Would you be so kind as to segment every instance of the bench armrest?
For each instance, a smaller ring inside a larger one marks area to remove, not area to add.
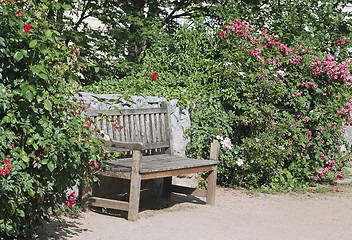
[[[108,140],[100,139],[108,150],[110,150],[115,151],[119,149],[122,150],[144,150],[145,148],[144,144],[139,142],[120,142],[112,140]]]

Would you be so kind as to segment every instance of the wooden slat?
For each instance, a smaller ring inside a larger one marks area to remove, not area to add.
[[[144,114],[141,114],[140,118],[140,122],[141,136],[141,140],[142,142],[146,142],[146,136],[145,123]]]
[[[210,171],[214,170],[215,166],[211,165],[212,166],[206,166],[193,168],[183,169],[172,170],[160,172],[154,172],[142,174],[142,180],[153,179],[166,177],[183,175],[186,174],[190,174],[194,173]]]
[[[110,139],[116,139],[116,138],[113,133],[113,128],[115,127],[111,124],[113,123],[112,118],[113,120],[112,116],[108,116],[107,119],[107,134],[109,135]]]
[[[90,205],[97,207],[102,207],[106,208],[115,209],[126,211],[128,211],[129,207],[129,203],[127,202],[119,201],[117,200],[107,199],[96,197],[90,197],[89,199]]]
[[[207,191],[204,189],[195,188],[191,188],[183,186],[176,185],[172,185],[171,187],[171,191],[183,194],[195,196],[200,197],[206,197]]]
[[[150,114],[151,122],[151,138],[152,142],[157,142],[156,133],[156,127],[155,118],[155,114]]]
[[[157,108],[150,108],[130,109],[122,109],[119,111],[114,110],[116,109],[104,110],[88,110],[87,112],[87,116],[99,116],[103,114],[107,116],[110,115],[118,115],[116,116],[122,115],[126,115],[145,114],[156,114],[165,113],[167,112],[167,108],[165,107],[159,107]]]
[[[135,136],[135,141],[140,142],[142,142],[141,134],[140,119],[140,115],[138,114],[139,115],[134,115],[134,122],[135,128],[134,132]]]
[[[170,142],[170,146],[168,150],[170,152],[168,153],[173,153],[173,140],[171,135],[170,122],[170,114],[168,110],[165,115],[165,119],[166,133],[166,137],[169,141]],[[163,103],[163,105],[167,106],[166,103]]]
[[[170,142],[168,141],[164,141],[162,142],[146,143],[144,145],[144,149],[151,149],[164,148],[168,148],[170,146]]]
[[[130,141],[132,142],[136,141],[136,136],[135,138],[136,134],[134,120],[134,115],[128,115],[126,116],[129,120],[130,136]]]
[[[119,124],[123,127],[120,131],[118,135],[119,135],[118,141],[122,141],[120,142],[126,141],[124,125],[123,117],[121,114],[119,117],[118,115]]]
[[[167,141],[168,139],[167,140],[166,128],[167,128],[165,120],[165,114],[161,114],[161,120],[160,118],[161,122],[161,141]]]
[[[145,115],[145,119],[146,135],[146,142],[148,143],[152,142],[151,127],[151,122],[150,117],[152,117],[148,114]]]
[[[130,179],[131,174],[129,173],[131,172],[119,172],[109,171],[105,171],[98,174],[100,175],[110,177],[112,177],[124,179]]]
[[[161,121],[160,114],[155,114],[156,128],[156,138],[157,140],[156,139],[157,142],[161,141]]]
[[[124,116],[125,133],[125,141],[130,142],[131,142],[130,131],[129,117],[128,116]]]

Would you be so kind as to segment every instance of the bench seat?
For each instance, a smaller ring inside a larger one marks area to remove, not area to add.
[[[162,155],[157,155],[143,156],[143,161],[142,159],[139,174],[145,174],[155,172],[171,171],[172,170],[188,169],[200,167],[205,167],[217,165],[220,162],[211,160],[203,160],[188,158],[174,155],[164,154],[160,154]],[[102,171],[107,172],[115,172],[117,173],[122,172],[131,172],[132,163],[133,159],[131,158],[126,158],[113,161],[106,161]]]

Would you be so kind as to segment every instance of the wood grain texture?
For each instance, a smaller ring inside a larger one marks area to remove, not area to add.
[[[127,202],[120,201],[116,200],[102,198],[96,197],[90,197],[89,200],[90,205],[92,206],[108,208],[112,209],[116,209],[126,211],[128,211],[129,207],[129,203]]]
[[[207,178],[208,182],[206,198],[206,203],[210,205],[214,205],[215,203],[215,195],[216,189],[217,171],[217,166],[216,164],[213,171],[211,171]]]
[[[128,220],[133,221],[137,221],[138,219],[139,204],[140,198],[141,177],[140,173],[139,172],[140,167],[142,158],[142,152],[137,150],[133,151],[133,158],[131,170],[130,194],[129,201],[128,216]]]

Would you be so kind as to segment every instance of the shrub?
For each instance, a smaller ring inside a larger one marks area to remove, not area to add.
[[[2,236],[29,236],[32,230],[38,226],[41,219],[48,217],[49,211],[58,201],[62,201],[66,198],[65,190],[83,179],[89,181],[92,171],[89,165],[89,160],[100,162],[100,143],[96,140],[90,138],[91,131],[89,123],[81,114],[85,109],[81,103],[75,103],[73,93],[77,85],[77,78],[76,74],[81,64],[78,50],[73,46],[69,47],[65,45],[55,23],[51,19],[51,12],[55,9],[68,6],[57,3],[22,1],[0,1],[0,116],[0,165],[5,171],[0,178],[0,231]]]
[[[173,45],[167,45],[147,51],[144,60],[145,70],[136,76],[131,76],[122,80],[117,80],[108,86],[104,81],[92,87],[96,91],[115,91],[125,84],[134,87],[148,83],[146,88],[142,88],[144,94],[161,96],[180,99],[180,105],[190,105],[192,126],[188,131],[191,141],[188,147],[188,155],[207,158],[209,144],[216,135],[220,135],[223,139],[230,138],[232,143],[231,149],[225,148],[220,152],[219,183],[226,186],[261,187],[290,187],[305,184],[310,181],[323,178],[327,176],[341,178],[340,172],[348,157],[348,152],[341,154],[339,147],[347,144],[343,138],[344,126],[351,124],[350,113],[351,79],[349,71],[349,62],[342,59],[348,55],[347,47],[350,41],[345,37],[330,40],[336,43],[329,47],[329,52],[316,48],[308,48],[299,43],[289,46],[280,42],[274,35],[267,33],[265,29],[258,30],[240,19],[224,27],[215,35],[201,25],[191,28],[185,27],[176,34]],[[156,81],[150,82],[154,71],[158,73]],[[338,52],[340,58],[333,57],[330,52]]]

